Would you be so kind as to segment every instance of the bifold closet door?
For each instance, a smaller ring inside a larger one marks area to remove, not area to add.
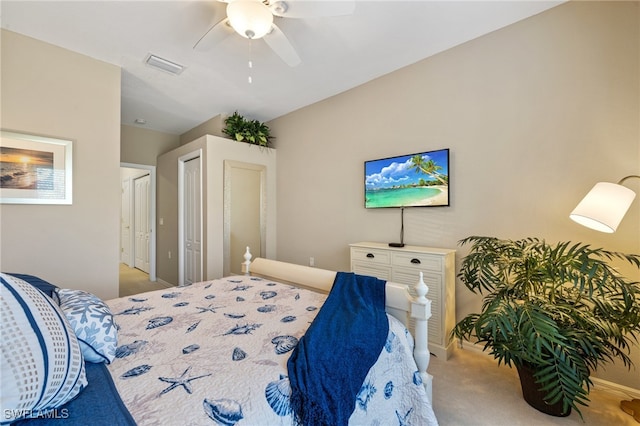
[[[202,281],[202,202],[200,158],[198,157],[184,162],[183,191],[184,215],[184,285],[188,285],[197,282]]]

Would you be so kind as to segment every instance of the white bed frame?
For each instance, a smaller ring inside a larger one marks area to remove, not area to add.
[[[414,318],[415,326],[412,332],[415,341],[414,356],[430,401],[432,401],[432,385],[433,377],[427,371],[429,365],[430,355],[428,347],[428,320],[431,316],[431,301],[425,297],[429,289],[424,283],[421,271],[415,288],[418,298],[411,296],[406,285],[390,282],[386,282],[386,311],[401,321],[405,326],[409,328],[409,318]],[[337,272],[261,258],[257,258],[251,261],[251,256],[248,246],[244,256],[243,270],[245,274],[269,279],[325,293],[329,292],[333,284]]]

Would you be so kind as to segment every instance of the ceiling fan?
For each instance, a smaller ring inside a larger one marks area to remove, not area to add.
[[[286,36],[274,22],[274,17],[291,18],[310,18],[348,15],[353,13],[355,6],[355,0],[326,1],[290,0],[217,0],[227,4],[226,9],[227,17],[216,23],[202,36],[194,46],[195,50],[206,51],[234,32],[246,38],[253,40],[262,38],[281,59],[290,66],[294,67],[300,64],[301,60],[295,49]]]

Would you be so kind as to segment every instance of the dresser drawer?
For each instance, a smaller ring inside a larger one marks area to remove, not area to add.
[[[373,249],[359,248],[352,248],[351,255],[351,261],[365,261],[372,264],[389,265],[391,264],[391,253],[387,251]]]
[[[392,255],[392,265],[400,267],[412,267],[424,271],[435,271],[440,272],[443,267],[443,260],[442,256],[439,256],[421,253],[410,253],[394,252]]]
[[[362,275],[373,276],[383,280],[391,280],[391,267],[387,265],[374,264],[369,262],[361,262],[353,261],[351,267],[352,272]]]

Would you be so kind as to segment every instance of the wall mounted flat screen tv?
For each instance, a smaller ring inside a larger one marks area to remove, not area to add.
[[[438,206],[449,206],[449,149],[437,150],[380,159],[367,161],[364,163],[365,175],[365,208],[429,207]]]

